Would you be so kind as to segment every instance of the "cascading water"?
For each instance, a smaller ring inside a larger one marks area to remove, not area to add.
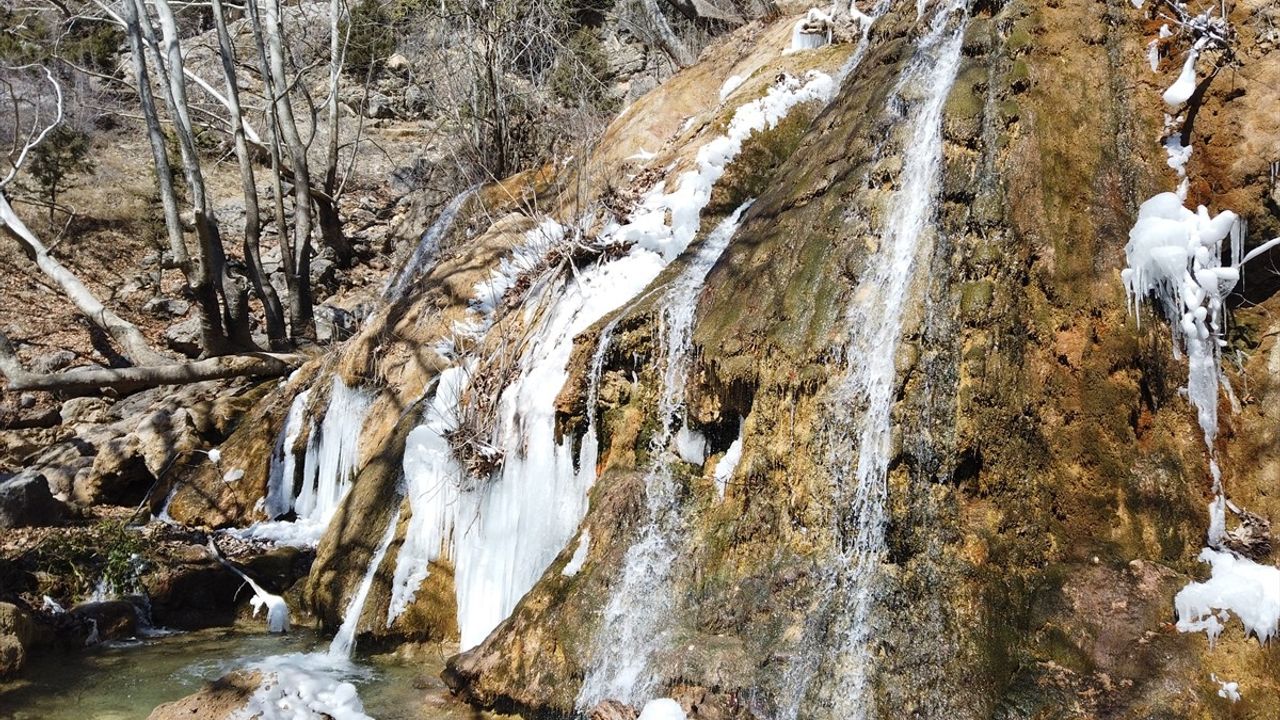
[[[647,518],[638,540],[630,547],[625,558],[620,582],[612,590],[592,651],[589,667],[576,703],[583,712],[606,698],[638,705],[651,698],[658,679],[652,666],[655,655],[668,645],[669,629],[666,622],[674,605],[670,577],[673,561],[681,541],[680,515],[672,469],[680,460],[673,448],[676,422],[683,422],[685,389],[696,301],[709,272],[731,240],[749,201],[718,225],[695,252],[689,264],[668,288],[662,300],[663,388],[658,408],[660,425],[650,444],[654,459],[645,477]]]
[[[376,574],[395,535],[398,527],[400,512],[397,508],[390,519],[382,537],[373,554],[360,584],[348,603],[341,626],[331,642],[328,653],[331,658],[349,659],[353,652],[359,623]]]
[[[409,289],[436,260],[439,254],[441,241],[447,236],[463,206],[480,189],[480,184],[475,184],[455,196],[443,209],[435,221],[422,236],[416,248],[400,270],[389,281],[383,292],[383,299],[393,303],[404,299]]]
[[[271,540],[282,544],[313,545],[317,544],[350,487],[360,459],[360,437],[364,422],[376,395],[366,389],[349,387],[336,375],[331,384],[329,403],[318,429],[313,428],[309,436],[304,461],[301,486],[296,497],[292,497],[295,459],[292,450],[306,406],[306,392],[295,398],[284,428],[279,470],[273,467],[269,474],[268,507],[275,517],[286,514],[290,508],[296,513],[296,520],[261,522],[233,532],[243,537]]]
[[[573,436],[557,440],[555,400],[566,380],[575,336],[640,294],[688,245],[699,228],[701,210],[709,202],[712,187],[752,133],[775,126],[796,104],[829,98],[832,80],[822,73],[809,73],[804,80],[787,75],[763,96],[738,108],[725,134],[710,141],[698,151],[695,168],[681,174],[670,193],[662,183],[646,194],[625,223],[609,223],[598,240],[604,246],[627,246],[626,253],[577,272],[538,281],[526,302],[526,317],[535,319],[515,379],[500,394],[497,445],[504,461],[495,477],[458,490],[451,524],[445,519],[430,521],[422,539],[410,538],[415,553],[403,570],[397,565],[397,614],[425,576],[433,541],[443,537],[442,527],[451,527],[462,649],[473,647],[506,617],[574,535],[586,511],[588,489],[595,479],[595,439],[582,443],[581,454],[575,458]],[[531,232],[529,247],[518,249],[495,277],[477,287],[480,320],[462,328],[475,335],[489,330],[499,302],[519,272],[535,266],[551,244],[565,240],[565,228],[550,219]],[[406,455],[406,470],[432,448],[433,440],[420,447],[412,444]]]
[[[840,631],[834,658],[821,648],[805,648],[800,683],[782,705],[780,716],[797,718],[820,662],[812,654],[826,653],[836,685],[828,715],[843,718],[864,718],[876,715],[868,690],[871,660],[868,648],[875,576],[886,550],[887,481],[896,381],[895,363],[903,328],[904,310],[923,264],[918,261],[931,245],[930,232],[934,217],[942,164],[941,113],[960,66],[966,0],[947,0],[937,5],[912,58],[895,85],[887,104],[908,130],[903,145],[904,159],[896,190],[887,200],[878,248],[869,260],[845,319],[852,337],[847,347],[845,376],[835,391],[836,424],[850,429],[851,436],[837,443],[830,461],[836,484],[843,539],[834,575],[840,594],[836,602]]]

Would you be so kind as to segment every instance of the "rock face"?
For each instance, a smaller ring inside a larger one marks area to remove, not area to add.
[[[872,27],[864,55],[826,109],[801,114],[754,139],[720,178],[705,209],[699,239],[748,198],[756,198],[697,298],[690,369],[682,395],[689,425],[705,438],[706,462],[672,462],[661,602],[646,626],[648,695],[675,697],[693,718],[850,717],[850,695],[877,717],[1265,717],[1280,701],[1273,653],[1231,626],[1214,647],[1171,626],[1174,593],[1204,572],[1194,558],[1205,541],[1210,488],[1206,450],[1192,410],[1178,392],[1187,370],[1174,355],[1167,326],[1143,309],[1139,324],[1118,281],[1127,235],[1142,200],[1177,183],[1157,142],[1165,119],[1159,95],[1177,73],[1178,46],[1154,74],[1146,50],[1161,21],[1126,1],[976,4],[938,21],[955,30],[957,65],[936,119],[942,149],[936,165],[908,163],[921,142],[908,122],[936,86],[912,76],[922,35],[915,3],[893,3]],[[401,521],[363,610],[362,629],[389,638],[457,637],[453,558],[444,553],[431,566],[405,619],[386,626],[389,586],[411,517],[399,483],[404,446],[447,359],[433,350],[466,315],[475,288],[535,220],[482,194],[487,219],[463,222],[413,297],[380,310],[333,362],[277,393],[224,446],[223,460],[247,471],[240,481],[206,468],[175,496],[174,515],[214,526],[254,520],[287,396],[332,374],[380,393],[364,427],[355,482],[318,549],[305,600],[325,625],[337,625],[398,505]],[[459,695],[481,706],[553,715],[634,718],[637,708],[611,698],[581,706],[578,692],[605,654],[638,652],[630,645],[599,647],[611,603],[639,607],[645,598],[618,596],[630,553],[645,536],[653,464],[668,448],[653,446],[665,381],[661,307],[651,294],[621,308],[578,337],[557,407],[557,434],[580,442],[592,417],[598,422],[598,472],[582,528],[513,611],[483,642],[450,660],[445,678]],[[794,17],[744,27],[624,114],[607,131],[592,161],[621,176],[598,200],[625,208],[665,172],[634,159],[661,148],[681,170],[693,162],[690,144],[726,122],[734,101],[715,102],[733,74],[748,78],[736,93],[761,92],[782,68],[839,67],[854,47],[787,54]],[[1276,51],[1256,42],[1262,5],[1251,1],[1231,11],[1241,34],[1241,68],[1230,89],[1217,76],[1200,99],[1188,201],[1235,209],[1250,221],[1249,247],[1280,232],[1265,158],[1278,156]],[[1223,403],[1218,451],[1233,501],[1262,518],[1280,517],[1273,484],[1280,461],[1273,415],[1280,398],[1280,334],[1270,318],[1280,301],[1252,289],[1229,335],[1240,410]],[[899,323],[860,357],[849,349],[870,322],[852,309],[889,302],[874,271],[906,189],[936,168],[913,240]],[[888,410],[883,433],[859,435],[871,404],[852,357],[892,366],[877,388]],[[502,342],[525,337],[538,308],[495,308]],[[491,191],[495,195],[557,198],[550,182],[524,175]],[[883,475],[859,485],[862,443],[884,460]],[[1229,709],[1208,674],[1240,682],[1246,699]],[[878,539],[863,566],[864,524]],[[613,333],[606,353],[594,355],[606,326]],[[597,358],[602,370],[594,395],[588,388]],[[687,257],[654,282],[668,284]]]
[[[50,642],[51,634],[49,630],[41,625],[28,613],[16,605],[0,601],[0,680],[21,670],[33,650],[39,646]]]

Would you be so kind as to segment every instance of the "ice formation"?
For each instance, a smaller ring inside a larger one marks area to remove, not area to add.
[[[1174,599],[1178,618],[1177,628],[1183,632],[1205,632],[1211,643],[1219,636],[1232,614],[1239,618],[1247,633],[1256,636],[1260,642],[1266,642],[1280,631],[1280,568],[1259,564],[1228,552],[1204,548],[1198,558],[1212,566],[1212,576],[1206,582],[1193,582],[1182,589]]]
[[[371,558],[360,584],[348,603],[341,626],[330,644],[329,655],[336,659],[349,659],[354,649],[359,623],[376,574],[395,535],[398,525],[400,512],[398,508],[390,519],[382,537]]]
[[[681,425],[675,436],[674,440],[677,452],[683,461],[696,465],[703,465],[707,459],[708,444],[704,434],[692,429],[686,423]]]
[[[574,552],[569,561],[562,570],[562,575],[568,577],[573,577],[581,570],[585,563],[590,543],[590,535],[589,530],[583,529],[580,535],[579,540]]]
[[[774,127],[795,105],[828,99],[833,87],[830,76],[810,71],[803,79],[786,75],[763,96],[738,108],[724,133],[698,149],[694,168],[679,174],[670,193],[663,184],[646,193],[626,221],[608,223],[598,242],[627,246],[625,255],[581,270],[571,276],[537,282],[526,304],[535,323],[520,362],[519,375],[503,391],[499,400],[499,427],[495,443],[500,446],[504,461],[496,477],[458,495],[453,537],[462,648],[473,647],[503,620],[574,535],[586,510],[587,492],[595,477],[594,440],[581,443],[581,456],[574,458],[574,437],[556,438],[555,400],[567,377],[574,337],[642,292],[672,260],[683,252],[699,230],[701,209],[709,202],[712,187],[752,133]],[[545,241],[530,244],[488,281],[488,289],[476,304],[477,313],[493,315],[512,280],[539,262],[542,253],[564,238],[568,228],[549,220],[538,227]]]
[[[261,684],[245,705],[232,716],[233,720],[320,720],[325,717],[334,720],[374,720],[365,713],[356,686],[344,679],[357,671],[350,663],[336,663],[323,653],[303,654],[297,653],[270,657],[249,666],[246,670],[259,672],[262,677]]]
[[[296,497],[291,499],[296,518],[292,521],[268,521],[230,532],[241,537],[270,540],[282,544],[313,546],[317,544],[351,486],[360,458],[360,437],[364,422],[375,397],[373,393],[361,388],[350,388],[335,374],[331,383],[329,403],[317,430],[313,427],[305,452],[301,486]],[[284,485],[292,467],[283,459],[279,475],[273,473],[270,477],[279,479],[280,484],[274,493],[268,490],[268,495],[273,497],[273,510],[284,508]]]
[[[1195,64],[1204,45],[1203,41],[1198,41],[1189,51],[1181,71],[1176,81],[1164,92],[1162,97],[1165,104],[1173,108],[1179,107],[1187,102],[1194,93],[1197,82]]]
[[[721,459],[716,466],[714,473],[714,478],[718,496],[724,498],[727,487],[741,459],[743,441],[742,430],[742,422],[740,419],[738,436],[730,445]]]
[[[297,466],[294,448],[303,428],[310,391],[304,390],[296,395],[292,402],[272,456],[269,470],[268,489],[265,497],[264,510],[268,518],[273,520],[286,514],[292,509],[295,487]]]
[[[218,550],[211,537],[208,544],[208,550],[212,556],[238,576],[249,585],[254,594],[250,601],[255,618],[262,608],[266,607],[266,618],[269,632],[276,633],[287,632],[290,628],[289,610],[286,601],[280,596],[268,592],[241,570],[226,560]]]
[[[1211,680],[1218,684],[1219,688],[1217,692],[1218,696],[1234,703],[1240,700],[1242,696],[1239,690],[1239,683],[1231,681],[1220,681],[1215,674],[1211,674]]]
[[[827,13],[817,8],[811,8],[802,19],[798,20],[793,29],[791,43],[787,53],[791,53],[820,48],[830,44],[831,38],[832,17]],[[825,32],[814,31],[819,28],[825,28]]]
[[[687,716],[680,704],[669,697],[651,700],[645,704],[637,720],[687,720]]]
[[[403,461],[406,489],[411,514],[404,542],[399,551],[391,586],[391,596],[387,614],[388,628],[413,601],[420,585],[427,577],[430,563],[446,552],[452,541],[459,485],[464,472],[454,459],[447,435],[457,426],[456,410],[467,375],[465,365],[445,369],[440,375],[422,424],[413,429],[408,436]]]

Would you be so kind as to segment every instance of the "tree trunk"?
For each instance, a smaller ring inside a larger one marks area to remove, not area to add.
[[[289,349],[281,302],[274,288],[265,276],[260,254],[261,221],[254,172],[246,141],[243,118],[234,66],[234,51],[223,14],[221,0],[212,0],[212,9],[218,38],[220,59],[227,88],[227,99],[245,203],[244,253],[251,283],[263,306],[270,346],[277,351]]]
[[[278,0],[265,0],[265,22],[258,23],[274,88],[276,125],[289,149],[293,166],[294,210],[294,272],[298,290],[291,302],[291,333],[294,339],[315,339],[315,328],[312,314],[309,271],[312,250],[311,239],[313,224],[311,192],[311,179],[306,147],[298,130],[288,90],[290,86],[286,72]]]
[[[279,376],[290,372],[307,359],[305,355],[254,353],[241,355],[228,355],[186,363],[174,363],[144,367],[113,369],[76,369],[48,375],[24,372],[9,376],[8,389],[14,391],[40,390],[73,393],[98,391],[105,389],[130,392],[149,387],[186,384],[208,380],[247,376]]]
[[[19,242],[25,252],[37,265],[44,274],[56,283],[81,312],[94,324],[113,338],[124,356],[137,365],[153,365],[170,362],[170,358],[155,351],[137,327],[117,315],[101,303],[72,272],[55,259],[15,213],[4,194],[0,191],[0,225]]]
[[[201,327],[201,345],[206,349],[225,347],[226,339],[215,289],[204,272],[202,264],[193,264],[186,247],[166,143],[161,127],[147,67],[138,5],[131,0],[124,2],[126,28],[141,107],[145,120],[153,158],[159,194],[162,206],[171,251],[195,300]]]

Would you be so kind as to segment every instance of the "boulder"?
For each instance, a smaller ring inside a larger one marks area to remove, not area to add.
[[[237,601],[248,601],[248,595],[240,592],[243,581],[230,570],[208,557],[200,547],[192,547],[191,562],[161,568],[143,576],[142,581],[151,604],[151,620],[156,625],[175,629],[190,630],[229,625],[235,621]]]
[[[399,53],[395,53],[386,59],[383,66],[385,70],[394,73],[400,74],[408,72],[411,68],[411,63],[407,57]]]
[[[148,720],[189,720],[194,717],[203,720],[225,720],[237,715],[261,684],[262,675],[255,671],[235,671],[224,677],[206,684],[199,691],[179,700],[160,705],[148,715]]]
[[[106,600],[108,601],[82,603],[72,608],[68,613],[74,618],[91,623],[96,628],[98,640],[103,641],[132,637],[137,634],[138,622],[138,611],[134,604],[126,600]]]
[[[78,473],[73,482],[72,500],[78,505],[87,506],[102,504],[129,506],[136,506],[144,499],[155,478],[148,468],[140,452],[137,436],[132,433],[114,439],[102,445],[87,472]]]
[[[193,317],[171,325],[165,330],[164,337],[166,344],[172,349],[190,357],[198,357],[201,353],[201,326],[199,317]]]
[[[201,445],[197,430],[191,417],[185,409],[179,409],[173,412],[159,410],[146,417],[137,427],[134,432],[139,452],[147,468],[153,476],[160,477],[179,459],[188,456]]]
[[[323,343],[345,340],[355,334],[358,329],[358,320],[355,314],[342,308],[323,304],[316,307],[314,316],[316,325],[317,340]]]
[[[40,623],[24,608],[10,603],[0,602],[0,678],[4,678],[20,671],[31,654],[38,646],[46,644],[50,641],[50,631]]]
[[[78,397],[65,400],[59,410],[63,425],[74,425],[88,423],[99,423],[106,422],[109,418],[110,404],[106,399],[98,397]]]
[[[26,527],[56,525],[67,517],[67,507],[53,497],[48,485],[43,476],[20,474],[0,483],[0,528]]]

